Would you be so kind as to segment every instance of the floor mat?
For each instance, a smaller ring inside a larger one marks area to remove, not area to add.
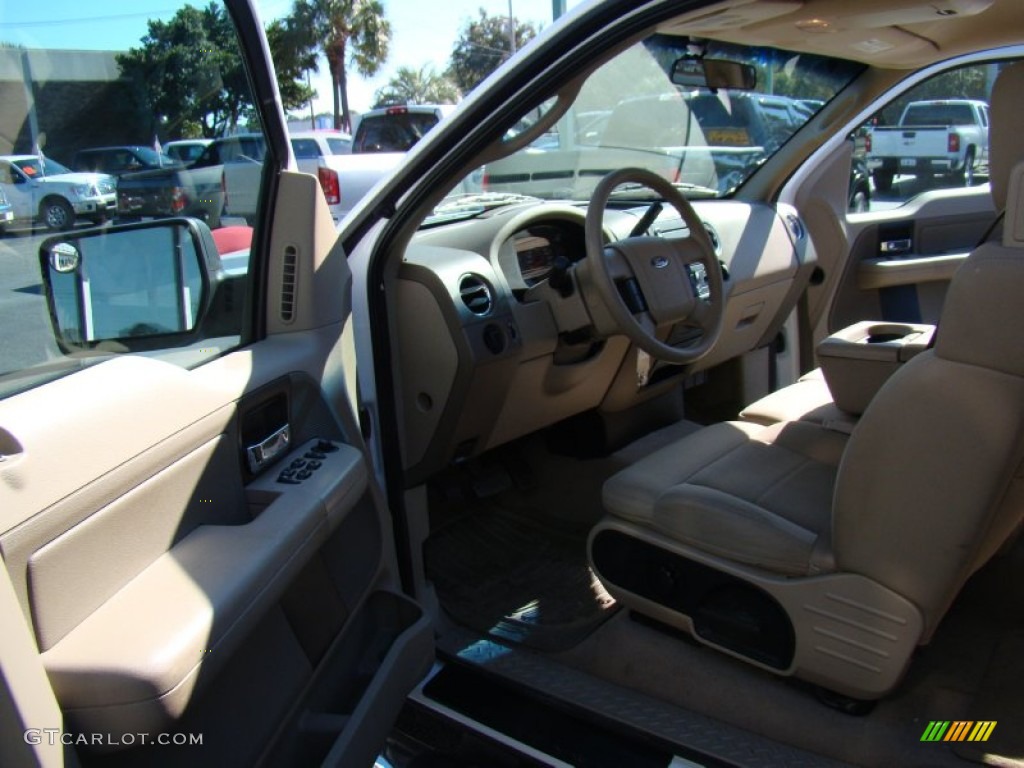
[[[1024,731],[1021,727],[1021,692],[1024,688],[1024,632],[1014,632],[1003,637],[997,645],[988,669],[970,710],[973,722],[986,721],[996,723],[986,741],[967,741],[955,743],[954,750],[960,757],[987,765],[1010,766],[1024,766]]]
[[[432,534],[424,548],[427,576],[433,581],[442,607],[458,622],[472,629],[540,650],[553,651],[568,649],[579,643],[617,610],[615,602],[604,590],[586,563],[586,530],[539,521],[524,510],[512,510],[486,503],[473,512]]]

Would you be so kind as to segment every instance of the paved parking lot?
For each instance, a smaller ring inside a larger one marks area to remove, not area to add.
[[[38,364],[61,356],[53,340],[45,299],[42,290],[38,256],[39,245],[50,235],[41,232],[37,234],[22,233],[8,234],[0,239],[0,329],[0,374]]]

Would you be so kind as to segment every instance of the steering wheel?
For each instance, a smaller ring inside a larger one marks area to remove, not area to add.
[[[615,328],[601,328],[600,312],[595,322],[599,330],[623,333],[652,357],[674,364],[694,363],[707,354],[721,334],[724,310],[724,291],[721,267],[703,222],[680,191],[668,181],[652,172],[641,168],[624,168],[606,175],[594,190],[588,209],[585,226],[585,240],[588,274]],[[605,245],[602,224],[604,210],[613,190],[624,183],[635,183],[654,190],[679,213],[690,233],[687,238],[667,238],[648,236],[634,236]],[[699,340],[685,346],[675,346],[662,340],[671,327],[681,323],[700,328]],[[708,299],[700,299],[690,276],[689,264],[703,263],[710,295]]]

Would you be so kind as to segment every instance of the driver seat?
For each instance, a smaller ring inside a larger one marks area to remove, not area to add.
[[[1003,70],[992,93],[991,153],[993,198],[1007,210],[1002,241],[983,244],[970,255],[950,283],[936,346],[910,360],[885,383],[850,433],[807,421],[763,425],[743,422],[715,424],[657,451],[608,479],[603,490],[606,517],[592,530],[588,543],[591,566],[610,594],[632,610],[689,632],[702,642],[781,675],[792,675],[849,697],[876,700],[898,684],[916,647],[928,642],[965,581],[1002,546],[1024,519],[1024,198],[1024,109],[1018,95],[1024,87],[1024,62]]]

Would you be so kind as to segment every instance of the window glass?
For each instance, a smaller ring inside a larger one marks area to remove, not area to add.
[[[320,156],[320,151],[317,142],[313,139],[292,138],[291,142],[296,159],[305,158],[316,158]]]
[[[0,48],[4,108],[0,117],[0,189],[12,208],[0,223],[0,398],[118,353],[163,356],[181,365],[193,366],[243,342],[239,314],[212,316],[218,286],[231,279],[233,295],[245,295],[248,250],[231,253],[229,270],[216,269],[217,253],[204,257],[200,248],[215,249],[224,209],[221,175],[224,157],[264,161],[265,146],[233,26],[222,2],[190,3],[185,0],[170,0],[161,4],[104,7],[95,13],[65,4],[54,7],[42,23],[37,4],[5,6],[5,46]],[[210,141],[203,163],[189,169],[160,151],[166,143],[196,139]],[[90,172],[71,174],[67,166],[81,153]],[[262,169],[253,178],[253,205],[257,204]],[[187,216],[194,222],[183,228],[164,220]]]
[[[351,150],[351,140],[338,138],[327,138],[327,144],[329,149],[332,154],[348,154]]]
[[[987,63],[958,68],[929,78],[890,102],[853,134],[856,142],[855,164],[859,164],[870,177],[870,211],[898,207],[919,195],[933,189],[969,187],[986,182],[988,177],[988,101],[995,78],[1004,63]]]
[[[728,198],[826,104],[864,69],[859,63],[779,50],[656,34],[621,52],[588,77],[574,101],[556,122],[528,145],[466,176],[426,223],[471,213],[480,203],[480,195],[523,194],[545,199],[589,199],[597,184],[610,168],[643,167],[673,182],[689,198]],[[689,77],[686,66],[695,47],[701,49],[706,61],[725,60],[730,66],[720,65],[720,72],[740,70],[755,75],[751,90],[709,86],[706,76]],[[506,137],[510,142],[536,123],[535,106],[511,123]]]
[[[409,113],[390,111],[386,114],[363,117],[358,128],[355,142],[362,152],[404,152],[408,150],[439,121],[434,113]]]

